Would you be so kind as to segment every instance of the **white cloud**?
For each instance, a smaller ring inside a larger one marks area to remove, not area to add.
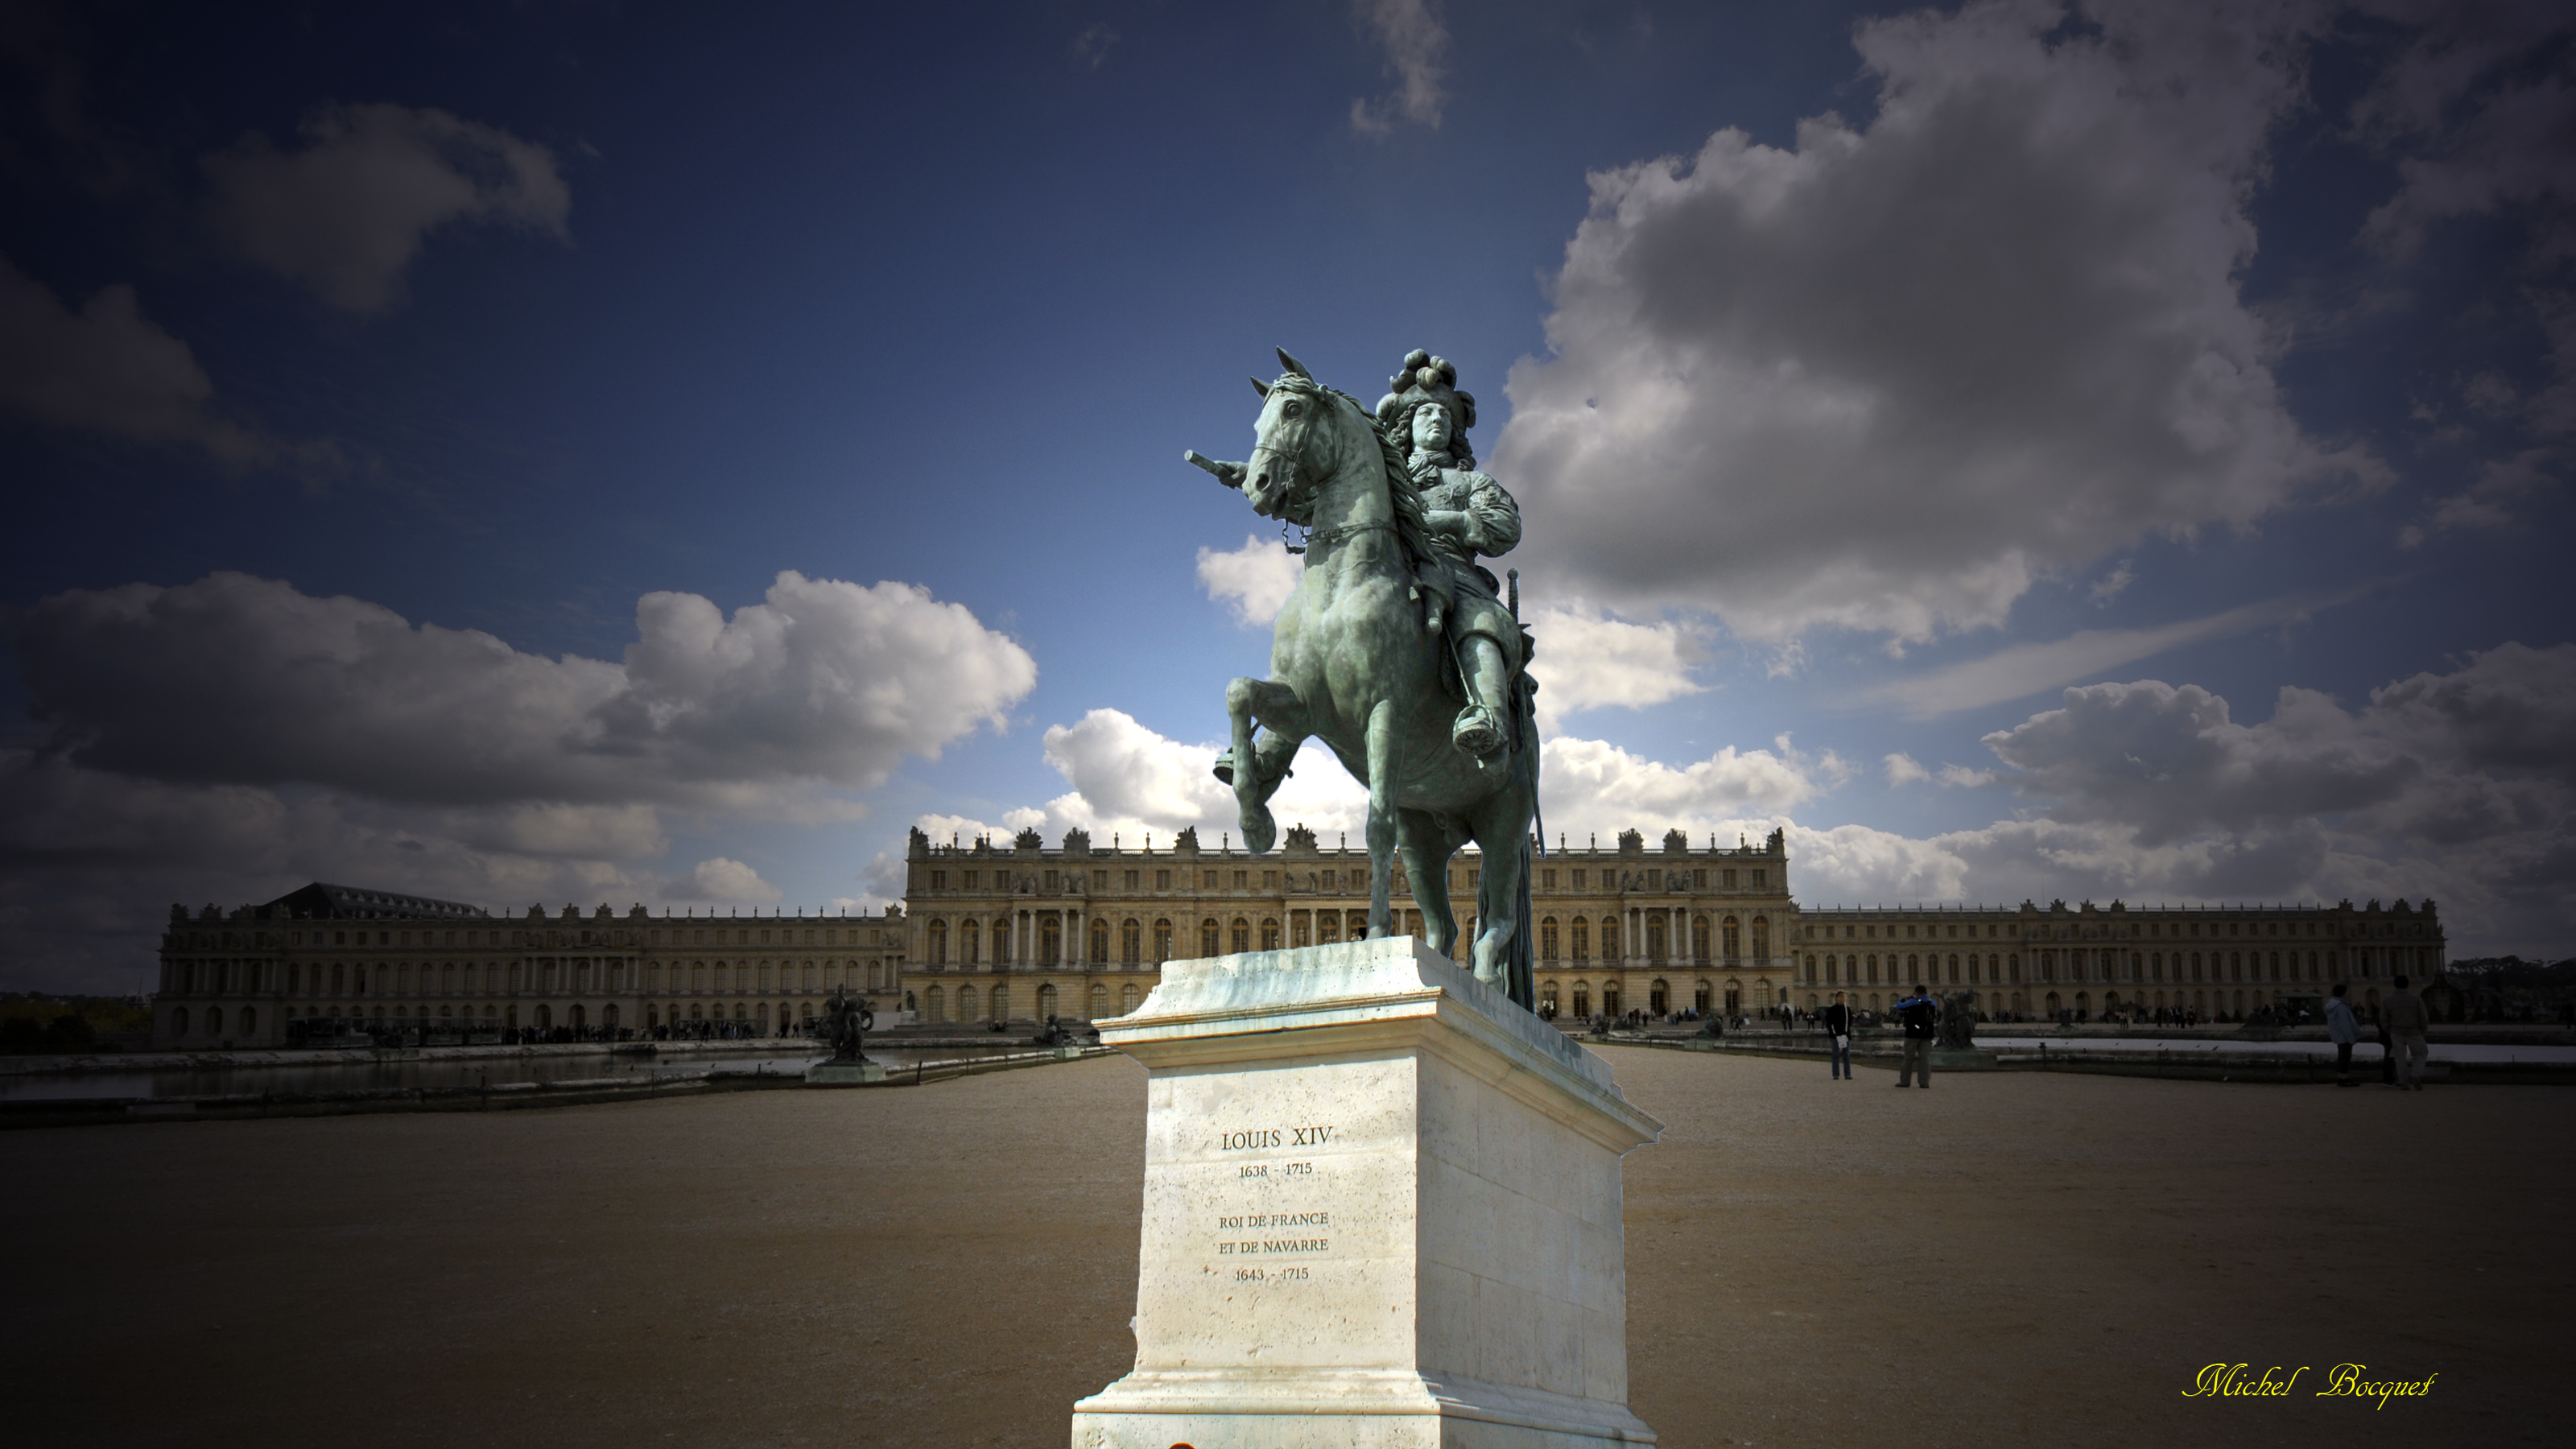
[[[783,899],[783,892],[760,877],[753,867],[741,861],[719,856],[696,863],[689,874],[665,888],[664,895],[672,899],[713,901],[722,904],[754,905],[775,903]]]
[[[1446,97],[1444,60],[1451,38],[1432,0],[1353,0],[1355,16],[1387,51],[1387,67],[1399,80],[1395,92],[1377,100],[1353,99],[1349,118],[1356,133],[1374,136],[1389,135],[1399,118],[1437,129]]]
[[[812,816],[811,785],[863,790],[880,782],[904,754],[929,755],[1002,714],[1035,684],[1035,664],[1019,646],[915,586],[889,582],[867,587],[782,572],[762,602],[726,614],[703,596],[662,591],[638,600],[638,637],[621,662],[524,654],[486,632],[412,624],[387,608],[348,597],[312,598],[281,582],[222,572],[178,588],[142,584],[53,595],[7,620],[22,676],[54,730],[54,747],[87,766],[172,781],[260,784],[304,782],[365,796],[433,804],[673,804],[779,818]]]
[[[1884,757],[1883,764],[1888,783],[1893,788],[1899,788],[1931,779],[1931,773],[1909,755],[1902,753],[1891,753]]]
[[[2000,777],[1997,772],[1976,770],[1955,764],[1945,764],[1935,778],[1943,788],[1980,788],[1996,783]]]
[[[1238,550],[1221,551],[1202,546],[1196,553],[1197,576],[1212,600],[1227,604],[1239,624],[1249,627],[1269,627],[1302,578],[1302,556],[1289,554],[1281,542],[1249,534]]]
[[[2089,589],[2089,600],[2097,607],[2106,606],[2124,592],[2135,579],[2133,561],[2124,559],[2120,561],[2112,573],[2096,581]]]
[[[2366,588],[2331,596],[2267,600],[2196,619],[2142,629],[2081,631],[2058,640],[2012,645],[1988,655],[1875,687],[1866,693],[1870,700],[1895,704],[1918,719],[2028,697],[2066,683],[2132,663],[2192,643],[2228,637],[2304,617],[2362,596]]]
[[[319,468],[336,462],[338,455],[327,443],[285,443],[226,417],[213,406],[213,385],[187,345],[145,317],[133,286],[106,286],[74,313],[50,290],[0,257],[0,408],[39,425],[88,430],[131,441],[198,447],[227,467],[263,465],[285,458]]]
[[[282,154],[263,135],[251,134],[200,163],[213,190],[207,215],[216,234],[246,259],[306,285],[332,306],[359,313],[381,312],[401,299],[404,274],[431,230],[466,221],[511,225],[568,241],[569,193],[550,150],[493,127],[437,110],[372,104],[325,106],[301,122],[306,150]]]
[[[1729,745],[1706,758],[1677,768],[1632,753],[1606,741],[1560,737],[1544,743],[1541,767],[1543,813],[1549,832],[1609,838],[1633,826],[1658,839],[1663,829],[1680,828],[1695,838],[1716,831],[1732,831],[1749,818],[1771,816],[1824,793],[1849,778],[1850,768],[1829,751],[1813,759],[1794,749],[1785,735],[1769,750],[1740,751]]]
[[[485,633],[419,625],[360,599],[307,597],[287,584],[222,573],[176,589],[145,585],[61,594],[1,617],[35,710],[55,731],[43,750],[0,750],[0,952],[16,984],[131,990],[133,962],[149,960],[156,900],[252,904],[313,878],[383,882],[426,895],[504,908],[520,902],[777,902],[779,891],[738,861],[716,856],[675,879],[648,867],[670,849],[662,813],[680,808],[704,822],[848,820],[863,811],[850,793],[877,784],[905,754],[928,754],[990,722],[1033,686],[1034,662],[963,609],[901,583],[863,587],[781,573],[764,601],[726,615],[696,595],[652,594],[638,602],[639,639],[621,662],[528,655]]]
[[[1211,847],[1239,829],[1233,794],[1210,774],[1220,746],[1173,741],[1114,709],[1096,709],[1072,726],[1053,726],[1045,732],[1045,759],[1074,787],[1038,808],[1006,811],[1001,826],[958,816],[923,816],[916,823],[936,840],[1009,837],[1023,826],[1034,827],[1052,847],[1067,829],[1082,828],[1104,845],[1114,833],[1135,845],[1151,837],[1166,844],[1182,828],[1196,828]],[[1614,835],[1632,824],[1683,828],[1696,835],[1785,809],[1836,787],[1852,772],[1831,750],[1809,757],[1783,736],[1768,750],[1740,751],[1731,746],[1679,768],[1641,757],[1604,741],[1557,737],[1542,744],[1543,813],[1548,830]],[[1327,845],[1365,834],[1367,793],[1322,746],[1310,742],[1270,805],[1280,825],[1305,824]]]
[[[1856,41],[1878,88],[1876,116],[1860,128],[1831,115],[1805,120],[1788,151],[1722,130],[1693,157],[1646,161],[1592,177],[1593,202],[1555,281],[1548,356],[1516,364],[1508,384],[1515,411],[1496,452],[1570,592],[1630,610],[1706,606],[1741,637],[1774,644],[1820,624],[1881,632],[1906,641],[1998,622],[2036,578],[2078,567],[2149,534],[2245,525],[2322,488],[2385,478],[2376,461],[2310,440],[2287,411],[2267,364],[2272,341],[2236,294],[2255,236],[2244,209],[2271,125],[2301,98],[2293,21],[2270,9],[2089,6],[2100,34],[2067,29],[2057,6],[1986,3],[1865,22]]]
[[[1555,733],[1564,715],[1607,705],[1637,709],[1704,692],[1707,687],[1691,679],[1689,670],[1703,655],[1697,636],[1671,620],[1640,624],[1617,619],[1598,609],[1575,606],[1552,606],[1531,611],[1528,624],[1538,644],[1529,669],[1541,686],[1536,697],[1542,733]]]

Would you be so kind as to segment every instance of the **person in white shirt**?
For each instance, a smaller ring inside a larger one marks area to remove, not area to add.
[[[2337,1087],[2353,1087],[2357,1085],[2352,1075],[2351,1060],[2354,1046],[2358,1039],[2358,1022],[2346,998],[2348,987],[2342,982],[2333,986],[2326,1014],[2329,1038],[2337,1046]]]

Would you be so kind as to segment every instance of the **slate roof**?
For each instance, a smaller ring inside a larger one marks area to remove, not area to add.
[[[320,919],[450,919],[486,917],[488,913],[478,906],[377,890],[315,882],[268,903],[263,911],[270,915],[284,914],[297,918]]]

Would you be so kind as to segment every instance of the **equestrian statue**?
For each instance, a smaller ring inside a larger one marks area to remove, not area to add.
[[[1269,851],[1277,831],[1267,804],[1306,739],[1319,737],[1368,792],[1367,846],[1372,866],[1368,937],[1393,934],[1392,871],[1399,851],[1430,947],[1448,955],[1460,934],[1447,893],[1447,861],[1470,840],[1482,853],[1470,964],[1476,976],[1534,1010],[1529,869],[1538,796],[1539,742],[1527,664],[1533,640],[1518,621],[1516,572],[1509,601],[1477,557],[1508,553],[1521,539],[1517,504],[1495,479],[1477,470],[1466,436],[1476,419],[1473,395],[1457,390],[1454,365],[1420,350],[1409,354],[1373,413],[1352,396],[1322,385],[1282,349],[1283,376],[1253,385],[1263,398],[1251,459],[1237,464],[1186,453],[1185,458],[1245,494],[1257,514],[1307,529],[1302,580],[1275,620],[1270,679],[1236,678],[1226,691],[1232,738],[1215,771],[1235,792],[1247,849]]]

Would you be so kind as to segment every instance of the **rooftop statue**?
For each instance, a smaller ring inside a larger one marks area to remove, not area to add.
[[[1264,397],[1249,462],[1184,457],[1246,495],[1257,514],[1308,529],[1303,578],[1275,622],[1271,679],[1236,678],[1226,692],[1232,733],[1216,774],[1234,788],[1247,849],[1266,853],[1277,833],[1267,804],[1306,738],[1320,738],[1370,793],[1366,841],[1372,864],[1368,936],[1392,933],[1391,872],[1399,851],[1433,949],[1450,952],[1459,932],[1446,890],[1448,859],[1470,840],[1482,850],[1472,970],[1526,1007],[1535,1006],[1527,874],[1537,797],[1538,743],[1526,662],[1532,644],[1510,601],[1476,560],[1514,548],[1521,532],[1517,505],[1495,479],[1478,471],[1465,435],[1476,419],[1473,395],[1458,391],[1454,366],[1421,350],[1410,354],[1374,410],[1316,380],[1283,350],[1284,375],[1254,388]]]

